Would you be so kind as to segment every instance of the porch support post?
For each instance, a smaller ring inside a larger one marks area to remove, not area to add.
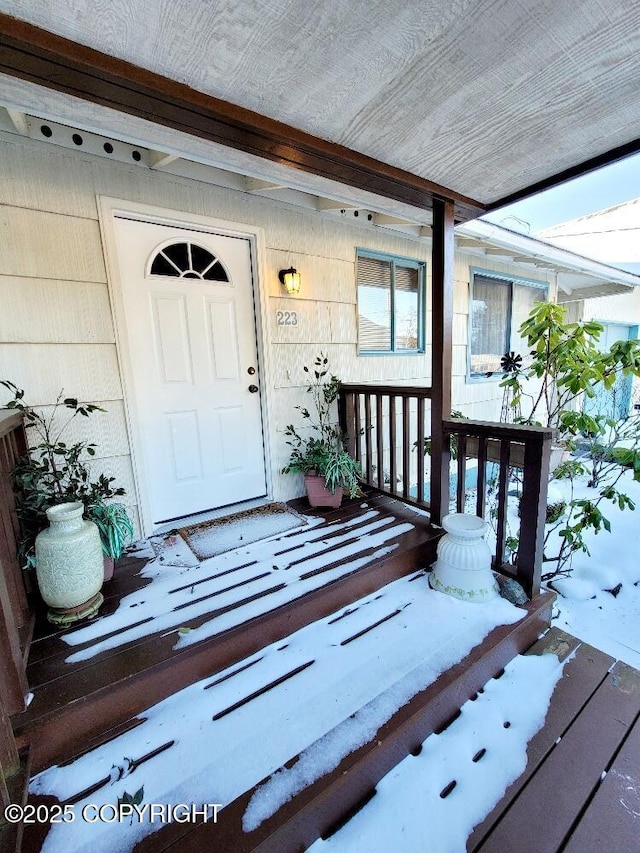
[[[454,232],[454,207],[452,202],[434,197],[432,235],[432,327],[431,332],[432,348],[431,452],[430,498],[431,522],[440,524],[442,517],[447,514],[449,503],[449,466],[450,456],[448,442],[445,447],[443,432],[443,420],[451,415],[451,403],[453,296]]]

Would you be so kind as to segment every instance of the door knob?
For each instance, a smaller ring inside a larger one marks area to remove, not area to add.
[[[247,372],[249,375],[253,375],[257,372],[256,371],[255,367],[252,366],[248,368]]]
[[[252,385],[249,386],[248,389],[250,393],[257,393],[259,389],[257,385],[252,384]]]

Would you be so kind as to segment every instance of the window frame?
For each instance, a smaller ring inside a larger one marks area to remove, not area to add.
[[[356,252],[355,272],[356,294],[357,356],[409,356],[424,355],[426,351],[427,340],[426,327],[426,299],[427,295],[426,278],[427,262],[416,259],[368,249],[357,247]],[[391,272],[390,285],[390,350],[361,350],[360,337],[360,329],[358,263],[359,257],[366,257],[390,263]],[[417,344],[416,349],[395,349],[395,332],[396,320],[395,297],[395,274],[396,266],[408,268],[417,270],[418,275]]]
[[[489,375],[485,373],[473,373],[471,368],[472,344],[472,309],[474,284],[476,275],[495,280],[500,283],[509,285],[509,303],[506,327],[506,337],[509,342],[508,347],[510,348],[513,320],[513,285],[516,284],[542,291],[544,295],[544,302],[549,300],[549,282],[476,267],[470,267],[469,302],[467,333],[467,371],[466,380],[471,383],[482,382],[500,381],[505,377],[505,372],[498,369]]]

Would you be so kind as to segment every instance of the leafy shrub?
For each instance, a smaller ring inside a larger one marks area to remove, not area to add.
[[[585,448],[584,458],[563,463],[555,472],[556,478],[569,478],[572,490],[566,513],[559,514],[546,535],[545,545],[550,544],[552,532],[557,531],[561,541],[558,553],[543,558],[554,567],[543,578],[570,573],[573,554],[580,550],[589,553],[584,536],[586,530],[609,531],[612,527],[600,508],[609,500],[621,509],[635,509],[633,501],[616,487],[626,468],[632,468],[636,480],[640,481],[640,434],[637,417],[616,419],[583,411],[582,405],[585,398],[593,398],[600,387],[611,390],[619,376],[640,375],[640,344],[637,340],[619,341],[603,352],[597,345],[604,326],[594,321],[566,323],[564,307],[553,303],[537,303],[519,330],[531,349],[529,364],[515,370],[503,379],[501,385],[511,391],[513,408],[530,402],[529,414],[517,420],[525,423],[546,425],[557,429],[558,438],[571,446]],[[588,485],[598,490],[591,499],[573,497],[573,479],[586,474],[590,477]],[[525,384],[533,380],[539,381],[539,391],[533,395],[525,391]]]

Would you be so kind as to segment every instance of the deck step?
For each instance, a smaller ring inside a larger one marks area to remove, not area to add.
[[[528,648],[548,625],[554,595],[541,596],[520,612],[502,600],[490,609],[458,602],[429,589],[424,571],[396,581],[268,647],[152,709],[131,735],[125,734],[71,766],[42,776],[35,787],[46,795],[59,790],[65,802],[80,806],[85,799],[121,797],[123,785],[132,794],[146,778],[145,800],[155,802],[163,798],[152,780],[168,776],[163,761],[180,768],[184,774],[175,787],[197,801],[197,786],[204,781],[225,805],[217,823],[172,824],[141,841],[136,849],[198,851],[300,850],[339,824],[370,795],[378,780],[433,732],[448,724],[460,707],[517,654]],[[247,808],[258,788],[269,782],[280,765],[295,780],[300,771],[309,782],[307,767],[313,767],[316,779],[254,828]],[[181,707],[199,715],[184,721],[189,730],[197,732],[191,761],[185,759]],[[94,827],[81,829],[85,836],[69,838],[74,850],[82,851],[97,843]],[[125,755],[120,783],[113,785],[108,774],[114,755]],[[315,762],[331,749],[332,765],[318,772]],[[26,845],[25,853],[39,848]]]
[[[637,849],[638,831],[638,801],[637,786],[640,780],[637,750],[640,734],[640,672],[577,640],[575,652],[567,664],[565,678],[559,683],[551,715],[530,746],[527,769],[507,793],[497,809],[474,834],[470,849],[485,853],[498,853],[509,848],[512,838],[518,838],[518,851],[525,853],[554,853],[559,850],[580,851],[609,849],[617,851]]]
[[[402,576],[429,565],[435,558],[435,548],[442,531],[431,527],[425,516],[388,497],[368,496],[366,501],[351,502],[339,511],[309,513],[311,525],[199,564],[179,566],[139,565],[133,564],[113,582],[120,593],[109,597],[105,613],[88,626],[45,635],[34,641],[27,675],[35,698],[27,710],[12,720],[19,744],[31,743],[35,771],[75,754],[86,743],[178,690],[224,669],[235,662]]]

